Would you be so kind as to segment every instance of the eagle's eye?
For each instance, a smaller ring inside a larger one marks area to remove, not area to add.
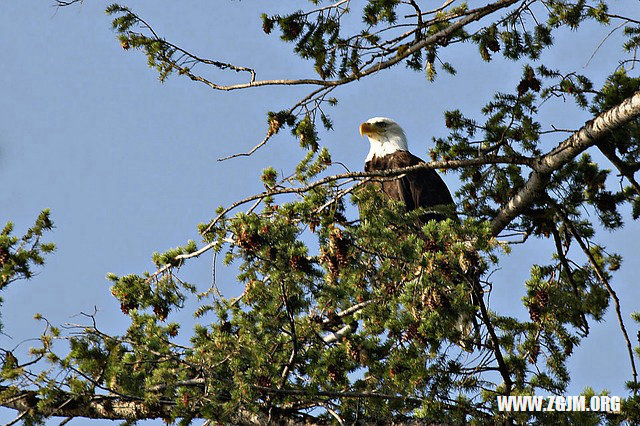
[[[376,124],[378,127],[385,128],[387,127],[388,123],[384,122],[377,122]]]

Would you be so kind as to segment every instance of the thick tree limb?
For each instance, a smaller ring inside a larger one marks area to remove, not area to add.
[[[139,399],[127,399],[119,396],[101,395],[94,395],[89,401],[85,400],[80,401],[66,392],[59,392],[59,404],[47,404],[39,407],[38,403],[43,399],[34,391],[16,390],[15,394],[4,401],[0,400],[0,406],[16,410],[22,413],[30,413],[37,414],[47,417],[70,417],[74,418],[81,417],[95,419],[120,420],[166,419],[171,418],[171,414],[174,404],[166,401],[150,405]],[[262,425],[268,422],[267,415],[254,413],[240,409],[233,415],[232,424],[255,425]],[[288,417],[278,417],[278,424],[290,425],[305,424],[302,420],[292,416]],[[10,388],[5,386],[0,386],[0,392],[7,392]]]
[[[352,325],[348,324],[344,326],[339,330],[334,333],[335,332],[332,332],[323,338],[324,343],[332,343],[336,342],[340,340],[345,336],[352,332],[353,332]]]
[[[617,106],[599,115],[594,119],[586,123],[583,127],[561,143],[553,150],[539,158],[533,165],[534,170],[526,183],[508,203],[502,207],[492,222],[492,233],[496,236],[517,216],[536,199],[544,190],[552,173],[560,169],[579,154],[595,144],[610,131],[626,123],[640,115],[640,92],[637,92]]]
[[[170,417],[172,407],[167,404],[160,404],[152,408],[145,405],[141,400],[126,400],[118,396],[96,395],[89,401],[67,403],[64,407],[58,408],[71,398],[69,394],[62,394],[59,398],[61,404],[47,404],[45,408],[38,408],[38,404],[41,398],[36,391],[17,390],[12,397],[0,402],[1,406],[23,412],[37,413],[44,416],[81,417],[96,419],[109,419],[113,420],[124,419],[139,419],[166,418]],[[10,388],[6,386],[0,386],[0,392],[7,392]]]

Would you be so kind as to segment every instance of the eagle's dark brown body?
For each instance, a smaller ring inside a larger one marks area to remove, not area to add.
[[[403,202],[408,211],[421,208],[427,211],[421,215],[418,225],[421,225],[432,219],[439,221],[449,218],[456,218],[455,212],[448,210],[455,204],[445,183],[435,171],[430,169],[421,169],[392,179],[380,179],[373,184],[379,187],[390,199]],[[422,163],[422,160],[409,152],[406,136],[403,130],[394,120],[384,117],[374,117],[361,124],[359,129],[362,136],[366,135],[370,143],[370,149],[365,161],[365,171],[378,171],[408,167]],[[465,312],[460,314],[455,327],[460,333],[460,339],[456,343],[465,350],[471,352],[473,344],[477,342],[480,335],[475,316]],[[464,272],[473,283],[473,287],[479,288],[478,279],[476,268],[472,266],[471,270]],[[469,292],[471,301],[474,305],[478,304],[474,292],[470,287]]]
[[[391,199],[403,202],[409,211],[421,207],[426,208],[438,206],[448,206],[454,203],[451,195],[446,185],[437,172],[431,169],[422,169],[392,180],[384,180],[374,183]],[[381,157],[375,156],[365,163],[365,171],[374,171],[401,168],[423,163],[423,160],[407,151],[396,151]],[[421,220],[425,223],[431,219],[443,220],[447,217],[440,212],[429,212],[422,216]]]

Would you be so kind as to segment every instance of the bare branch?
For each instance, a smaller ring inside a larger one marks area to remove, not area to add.
[[[336,9],[337,9],[344,4],[346,9],[348,7],[351,0],[340,0],[333,4],[321,7],[318,8],[305,13],[305,15],[308,15],[320,12],[327,10]]]
[[[19,413],[19,414],[16,418],[9,422],[4,425],[6,426],[11,426],[18,423],[24,417],[28,414],[28,411],[23,411]]]
[[[332,91],[336,87],[327,88],[323,87],[313,91],[299,101],[286,112],[289,114],[293,114],[297,109],[305,106],[308,102],[312,102],[314,99],[320,101],[325,96]],[[250,156],[260,148],[264,146],[277,131],[275,131],[270,127],[265,137],[262,141],[255,145],[252,149],[245,153],[238,153],[217,159],[218,161],[222,161],[243,156]]]
[[[405,18],[409,18],[431,14],[439,12],[443,10],[454,2],[456,0],[445,0],[445,2],[439,7],[435,9],[429,11],[423,12],[418,13],[420,14],[409,14],[404,16]]]
[[[588,60],[583,66],[583,68],[586,68],[590,63],[604,43],[618,30],[622,27],[628,23],[628,21],[620,24],[608,33],[601,41],[595,49],[592,54]]]
[[[69,6],[73,4],[78,3],[82,4],[84,0],[69,0],[65,1],[61,0],[56,0],[54,6],[58,7],[62,7]]]
[[[260,148],[266,144],[272,136],[274,134],[270,132],[264,137],[264,139],[247,152],[243,153],[238,153],[219,158],[217,161],[223,161],[243,156],[250,156]]]
[[[487,329],[491,343],[491,349],[495,356],[499,371],[503,379],[505,386],[505,394],[510,394],[513,386],[513,381],[512,381],[509,369],[505,361],[500,348],[500,340],[496,333],[484,300],[484,296],[481,287],[476,283],[472,283],[472,289],[480,309],[480,316]]]
[[[615,147],[614,147],[604,143],[597,145],[600,150],[615,167],[619,170],[620,174],[626,178],[634,189],[639,196],[640,194],[640,184],[636,180],[634,175],[638,168],[638,165],[632,166],[626,163],[620,158],[616,155],[615,151]]]
[[[587,246],[582,237],[573,224],[567,217],[562,210],[559,210],[563,218],[564,223],[576,240],[584,253],[587,257],[599,280],[604,285],[613,301],[619,326],[625,340],[630,361],[634,385],[634,395],[637,390],[637,382],[638,376],[635,363],[632,344],[631,343],[622,317],[619,298],[614,290],[611,286],[604,272],[600,266],[596,261],[593,255]]]

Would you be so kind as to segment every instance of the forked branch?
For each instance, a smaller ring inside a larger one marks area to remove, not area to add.
[[[634,395],[637,391],[637,384],[638,376],[634,359],[633,348],[626,329],[622,315],[619,298],[610,284],[608,279],[605,273],[597,262],[582,236],[562,210],[559,211],[563,218],[564,224],[576,240],[594,270],[599,281],[604,285],[613,301],[617,319],[624,339],[626,344],[630,362],[634,385]]]
[[[580,129],[558,145],[555,149],[537,159],[533,164],[534,169],[525,185],[502,207],[492,222],[492,233],[496,236],[516,217],[527,207],[531,205],[543,192],[551,174],[557,171],[584,151],[599,142],[607,133],[640,116],[640,91],[636,93],[618,105],[599,115],[594,119],[588,122]]]

